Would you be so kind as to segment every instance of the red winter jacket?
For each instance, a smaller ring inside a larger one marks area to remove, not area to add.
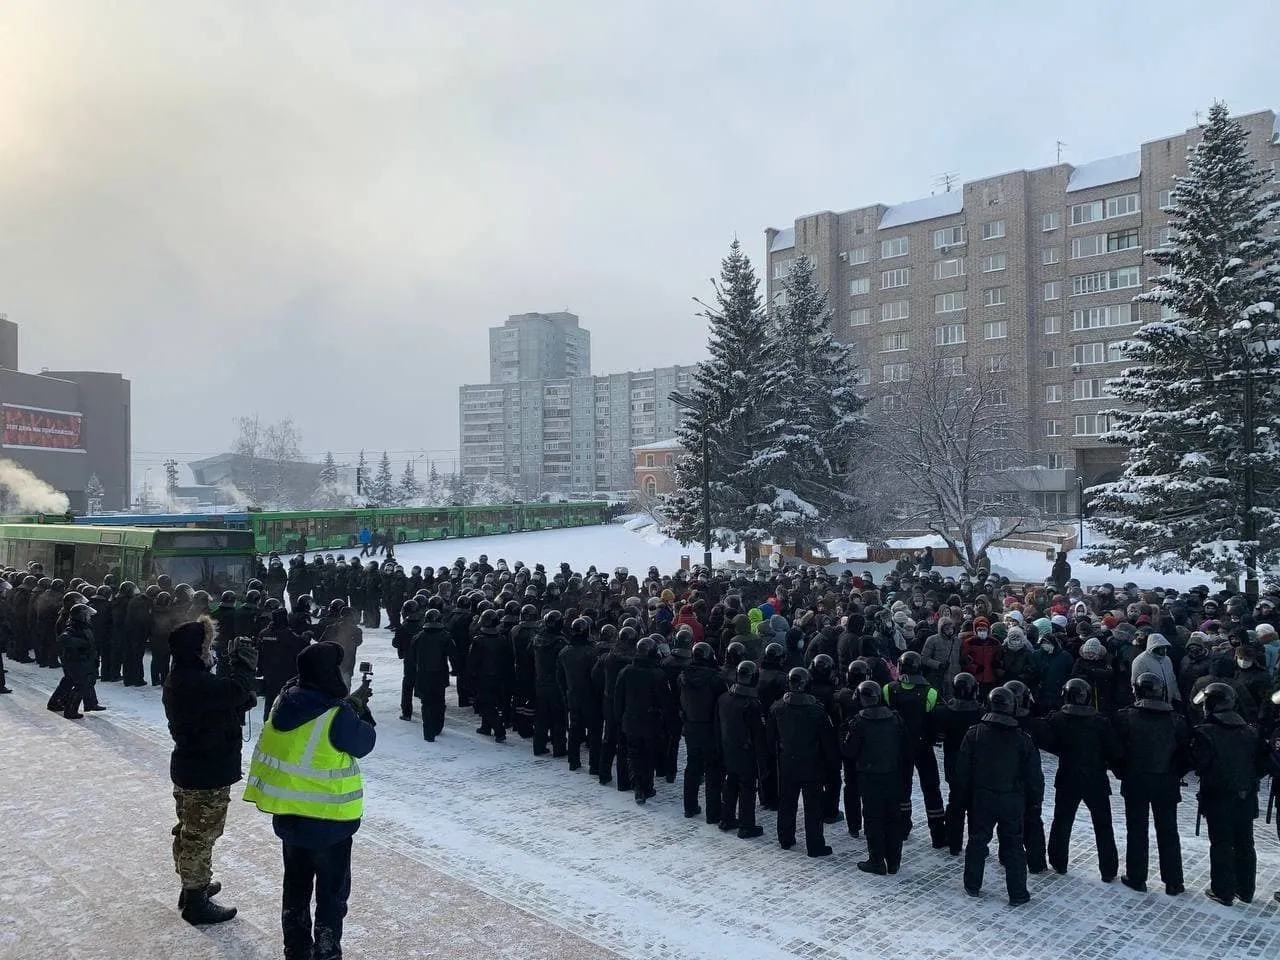
[[[965,634],[962,643],[960,660],[962,668],[974,675],[979,684],[996,684],[996,670],[1000,645],[999,641],[989,637],[982,641],[972,634]]]

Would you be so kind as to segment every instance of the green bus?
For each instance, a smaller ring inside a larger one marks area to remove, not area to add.
[[[31,560],[42,563],[46,576],[68,580],[78,576],[96,585],[108,574],[115,574],[121,583],[128,579],[140,585],[151,583],[165,573],[176,583],[185,583],[216,596],[226,590],[241,591],[252,576],[255,547],[253,533],[246,530],[231,530],[78,525],[4,524],[0,526],[0,562],[22,571]]]
[[[462,537],[490,535],[599,524],[609,520],[610,508],[603,500],[559,503],[520,503],[473,506],[398,507],[312,511],[254,511],[247,513],[248,525],[259,553],[297,553],[305,536],[307,550],[340,550],[357,548],[361,530],[384,532],[390,530],[397,544]]]

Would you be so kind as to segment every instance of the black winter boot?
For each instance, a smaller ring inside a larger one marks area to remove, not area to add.
[[[181,914],[183,919],[193,925],[201,925],[214,924],[228,921],[236,916],[237,910],[233,907],[223,907],[210,900],[206,890],[185,890],[185,904]]]
[[[207,897],[213,897],[220,893],[222,887],[221,883],[215,880],[210,883],[206,888],[205,893]],[[178,905],[179,909],[185,908],[187,896],[187,891],[184,889],[180,894],[178,901]]]

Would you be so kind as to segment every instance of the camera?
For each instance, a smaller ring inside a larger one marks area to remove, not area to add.
[[[370,680],[373,674],[373,670],[371,662],[367,661],[362,661],[359,665],[359,671],[362,676],[362,681],[367,682]]]

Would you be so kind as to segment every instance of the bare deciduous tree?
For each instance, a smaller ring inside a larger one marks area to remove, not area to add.
[[[940,355],[913,364],[908,380],[896,384],[885,400],[874,443],[885,463],[900,480],[900,520],[923,527],[943,538],[969,572],[975,571],[989,548],[1019,533],[1045,528],[1038,512],[1019,491],[1011,472],[1026,465],[1026,413],[1010,407],[1003,374],[983,370],[959,373]]]

